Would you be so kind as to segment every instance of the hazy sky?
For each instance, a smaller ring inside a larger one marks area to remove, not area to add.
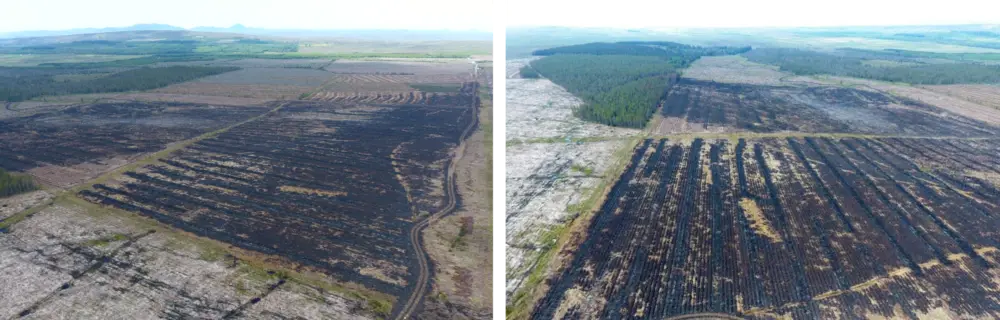
[[[947,0],[943,1],[883,0],[746,0],[742,1],[720,0],[668,0],[664,1],[634,0],[576,1],[564,0],[506,0],[508,13],[506,20],[507,26],[549,26],[634,28],[643,27],[744,27],[791,26],[851,26],[874,25],[951,24],[1000,23],[1000,1],[990,0]]]
[[[31,30],[57,30],[75,28],[106,27],[119,27],[142,23],[162,23],[189,28],[199,26],[215,26],[226,27],[239,23],[250,27],[275,28],[332,29],[441,29],[491,31],[493,27],[490,12],[493,5],[488,1],[433,0],[408,1],[404,0],[167,0],[150,1],[130,0],[5,0],[0,11],[0,32]]]

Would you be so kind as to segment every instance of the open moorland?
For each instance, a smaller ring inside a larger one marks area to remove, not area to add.
[[[703,55],[677,69],[678,78],[664,78],[661,86],[646,86],[661,97],[652,101],[650,121],[626,134],[607,133],[580,137],[568,131],[547,133],[548,137],[508,140],[508,172],[520,173],[522,168],[545,168],[508,181],[508,208],[522,208],[515,215],[536,217],[512,228],[509,218],[508,251],[519,255],[508,259],[507,317],[517,319],[689,319],[997,319],[1000,257],[996,234],[1000,178],[997,109],[988,101],[996,86],[988,75],[964,71],[993,58],[990,53],[932,52],[861,48],[820,51],[756,48],[736,55]],[[549,84],[559,78],[532,63],[509,75],[508,95],[531,94],[540,99],[553,93],[519,88]],[[571,112],[597,101],[573,91],[564,121],[607,122]],[[582,150],[600,145],[607,150],[559,154],[557,150]],[[624,104],[607,109],[610,115],[635,109]],[[530,117],[539,112],[518,115],[514,107],[507,118]],[[592,132],[614,129],[596,124]]]
[[[313,41],[180,31],[152,31],[2,40],[0,45],[0,79],[0,100],[0,191],[7,192],[0,200],[0,241],[4,244],[0,292],[19,297],[0,301],[0,318],[169,318],[268,319],[489,318],[489,265],[489,185],[467,182],[489,173],[484,127],[489,124],[488,63],[451,50],[439,56],[414,43],[363,53],[353,51],[363,40],[348,49],[331,43],[323,51],[298,51]]]

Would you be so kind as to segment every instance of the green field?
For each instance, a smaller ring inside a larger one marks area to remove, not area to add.
[[[9,67],[32,67],[52,63],[94,63],[137,58],[144,57],[137,55],[117,55],[95,54],[0,54],[0,66]]]

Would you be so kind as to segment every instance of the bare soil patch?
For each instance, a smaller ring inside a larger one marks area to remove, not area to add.
[[[537,59],[537,57],[531,58],[506,60],[506,73],[505,77],[508,79],[517,79],[521,78],[519,74],[522,68],[530,63],[530,61]]]
[[[920,88],[943,94],[971,102],[977,104],[990,107],[996,109],[1000,109],[1000,85],[954,85],[920,86]]]
[[[509,112],[507,119],[507,141],[542,139],[548,138],[621,137],[642,134],[641,130],[612,127],[586,122],[572,115],[574,108],[580,106],[583,102],[557,85],[546,79],[509,79],[507,83],[508,89],[507,108]]]
[[[554,244],[539,242],[547,231],[568,221],[574,213],[572,209],[583,201],[587,191],[598,186],[612,161],[612,155],[625,141],[608,141],[577,144],[555,143],[539,143],[516,145],[507,147],[506,236],[507,296],[518,289],[534,266],[534,261],[543,249]]]
[[[48,200],[52,199],[53,195],[46,191],[41,190],[17,195],[4,198],[0,198],[0,221],[13,215],[40,204]]]
[[[710,56],[700,58],[683,71],[683,76],[687,78],[709,81],[732,83],[737,83],[761,85],[781,85],[785,84],[781,79],[789,76],[789,74],[781,72],[778,67],[751,62],[741,56]]]
[[[283,100],[296,99],[301,95],[312,91],[315,87],[305,86],[283,85],[251,84],[231,84],[209,83],[188,82],[174,85],[152,91],[159,94],[193,95],[200,96],[216,96],[220,97],[252,99],[256,101],[265,100]]]
[[[0,233],[0,295],[0,316],[7,318],[26,317],[41,319],[59,318],[142,319],[179,317],[184,318],[222,318],[232,312],[236,319],[289,318],[304,317],[311,318],[374,319],[362,301],[292,282],[283,282],[278,276],[250,268],[234,258],[214,254],[202,247],[194,246],[168,232],[152,233],[131,221],[69,205],[54,205],[15,225],[10,233]],[[244,305],[250,305],[249,311],[237,311]]]

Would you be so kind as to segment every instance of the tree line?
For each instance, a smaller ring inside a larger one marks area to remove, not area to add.
[[[653,56],[665,58],[680,67],[696,60],[702,56],[725,55],[739,54],[749,51],[751,47],[700,47],[671,42],[657,41],[624,41],[611,43],[599,42],[559,47],[534,51],[532,55],[541,56],[549,56],[559,54],[617,55]]]
[[[1000,66],[968,62],[907,65],[893,66],[876,66],[865,64],[865,58],[856,53],[844,55],[838,55],[797,49],[770,48],[766,49],[755,49],[743,54],[749,61],[779,66],[781,70],[801,75],[827,74],[831,75],[916,84],[949,84],[972,83],[1000,83]],[[899,55],[914,55],[908,52],[895,52]]]
[[[700,47],[668,42],[618,42],[614,43],[592,43],[539,50],[533,54],[544,56],[520,71],[523,78],[537,77],[536,71],[584,101],[584,105],[575,110],[575,115],[582,119],[607,125],[639,128],[644,126],[655,111],[659,102],[671,85],[676,82],[678,69],[685,67],[702,56],[738,54],[748,51],[750,47]]]
[[[987,61],[1000,60],[1000,53],[971,53],[967,52],[955,53],[947,53],[894,49],[874,50],[851,48],[841,48],[836,51],[838,54],[865,59],[877,59],[910,62],[923,62],[929,59],[944,59],[958,61]]]
[[[240,68],[232,67],[171,66],[158,68],[141,68],[124,71],[93,79],[77,81],[57,81],[51,74],[5,76],[0,76],[0,100],[11,102],[15,102],[27,100],[40,96],[51,95],[83,94],[150,90],[163,87],[176,83],[184,82],[207,76],[238,70]]]
[[[26,192],[37,190],[38,186],[30,176],[26,175],[19,175],[11,174],[0,167],[0,198],[14,195]]]

